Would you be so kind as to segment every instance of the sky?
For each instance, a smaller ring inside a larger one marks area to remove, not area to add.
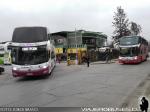
[[[110,39],[113,34],[114,28],[112,25],[113,20],[114,12],[116,12],[117,6],[121,6],[124,10],[127,15],[127,17],[129,21],[133,21],[142,26],[142,31],[141,36],[143,36],[148,40],[150,40],[150,13],[149,15],[150,7],[150,0],[0,0],[0,42],[5,41],[11,41],[12,36],[14,28],[18,27],[27,26],[47,26],[51,34],[52,33],[62,31],[66,31],[81,30],[81,29],[89,31],[102,32],[107,35],[108,35],[109,39]]]

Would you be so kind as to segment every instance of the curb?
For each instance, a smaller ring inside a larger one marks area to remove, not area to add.
[[[111,62],[110,63],[106,63],[106,61],[103,61],[91,62],[91,65],[98,64],[110,64],[118,62],[115,60],[111,60]]]
[[[150,103],[150,74],[148,74],[146,78],[139,84],[135,90],[133,90],[133,91],[125,100],[120,106],[120,107],[125,108],[135,108],[140,109],[139,106],[141,103],[141,99],[143,96],[146,97],[146,100],[147,98]],[[149,110],[147,111],[150,111],[150,107]]]

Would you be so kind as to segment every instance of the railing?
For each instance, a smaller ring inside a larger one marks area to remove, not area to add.
[[[88,45],[84,44],[77,45],[79,44],[75,45],[68,45],[68,48],[87,48],[87,46]]]

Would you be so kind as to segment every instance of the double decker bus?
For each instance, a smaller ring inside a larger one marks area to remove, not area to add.
[[[148,44],[147,40],[140,36],[123,36],[125,37],[121,37],[119,40],[120,53],[119,56],[119,63],[130,63],[128,64],[132,63],[131,64],[143,62],[143,61],[147,60],[148,54]]]
[[[55,66],[56,63],[55,48],[48,39],[48,31],[46,27],[19,27],[14,30],[12,39],[11,48],[12,67],[12,73],[14,77],[25,76],[35,76],[46,75],[50,74]]]

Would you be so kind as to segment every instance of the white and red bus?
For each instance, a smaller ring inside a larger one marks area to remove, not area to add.
[[[124,63],[130,64],[131,62],[131,64],[143,62],[143,61],[147,60],[148,54],[148,44],[147,40],[140,36],[123,36],[125,37],[121,37],[119,40],[120,53],[119,57],[118,61],[119,59],[119,63],[126,64]]]
[[[47,28],[45,27],[19,27],[14,30],[12,39],[11,48],[12,67],[12,73],[14,77],[29,76],[34,76],[45,75],[50,74],[55,66],[56,61],[55,50],[54,46],[50,43],[50,40],[48,40],[48,35]]]

